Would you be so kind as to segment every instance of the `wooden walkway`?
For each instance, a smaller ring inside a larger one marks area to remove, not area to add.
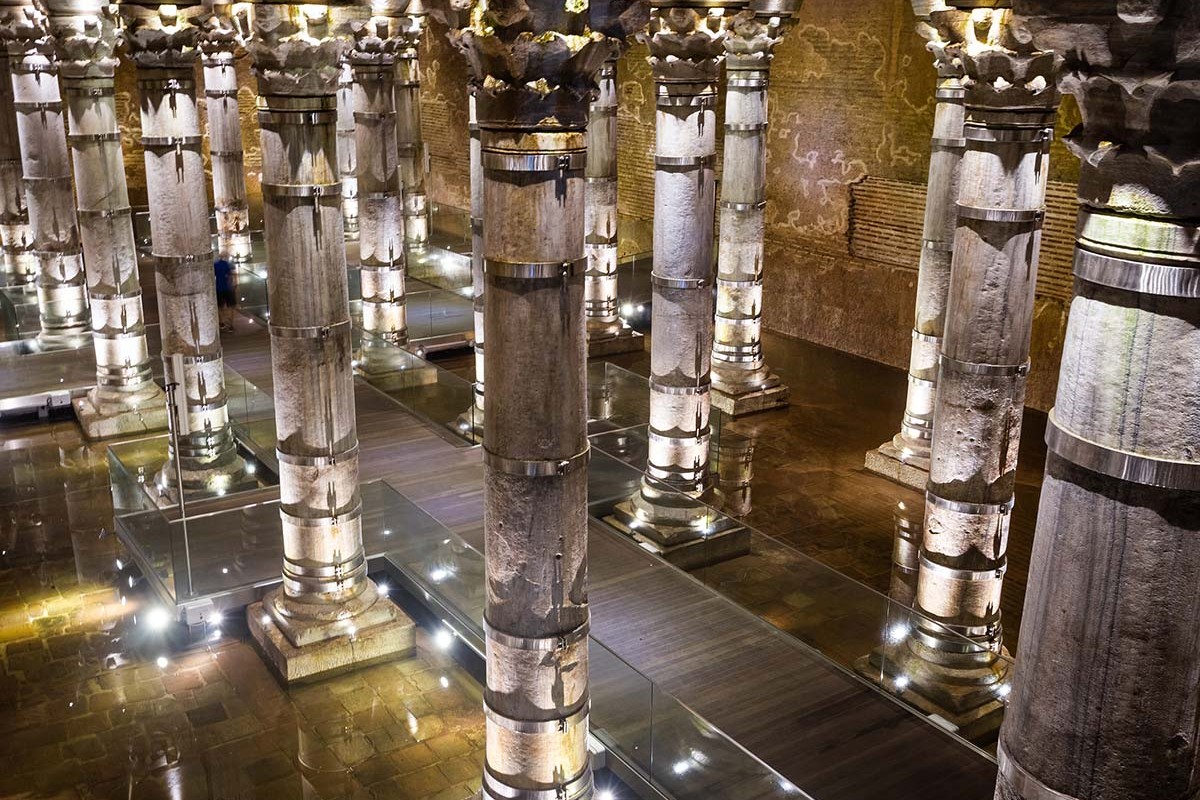
[[[814,652],[690,577],[648,554],[596,521],[592,523],[589,551],[593,636],[617,655],[818,800],[909,799],[987,800],[992,797],[996,766],[984,757]],[[360,381],[356,385],[362,480],[382,478],[477,548],[482,548],[483,473],[478,449],[455,446],[388,398]],[[226,338],[225,351],[228,364],[264,391],[271,391],[266,331]]]

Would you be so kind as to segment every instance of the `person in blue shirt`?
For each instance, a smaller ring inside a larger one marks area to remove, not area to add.
[[[216,285],[216,292],[219,314],[220,330],[231,333],[234,329],[234,315],[237,305],[237,296],[234,270],[232,264],[224,258],[219,258],[214,263],[214,269]]]

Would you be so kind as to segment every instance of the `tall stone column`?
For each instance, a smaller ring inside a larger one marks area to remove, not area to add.
[[[483,246],[483,180],[482,153],[477,115],[477,104],[474,87],[469,87],[468,105],[468,116],[470,131],[470,152],[469,157],[471,249],[475,377],[472,394],[472,405],[459,415],[455,423],[460,432],[477,442],[481,442],[483,438],[485,385],[485,351],[484,300],[485,286]]]
[[[947,48],[965,68],[966,110],[956,233],[935,407],[931,464],[916,599],[921,616],[907,645],[915,656],[912,690],[930,696],[952,723],[986,729],[989,710],[997,710],[1007,679],[1007,662],[1003,657],[1000,605],[1025,392],[1038,257],[1044,212],[1049,150],[1059,97],[1055,84],[1057,63],[1053,53],[1037,50],[1014,29],[1010,9],[975,9],[962,37]],[[958,18],[953,10],[931,15],[938,26],[951,35]]]
[[[284,557],[282,585],[246,611],[250,630],[282,677],[291,681],[410,652],[415,644],[413,624],[368,579],[363,543],[349,306],[338,152],[338,67],[350,43],[351,25],[363,25],[366,9],[356,4],[300,5],[255,2],[252,38],[249,45],[258,85],[263,162],[264,228],[269,267],[268,292]]]
[[[206,185],[202,157],[195,75],[199,29],[195,21],[206,12],[197,2],[171,6],[122,4],[126,46],[137,70],[153,257],[155,261],[159,316],[166,382],[178,384],[180,433],[178,453],[172,443],[170,458],[158,476],[159,487],[170,495],[177,490],[173,458],[179,458],[185,490],[226,489],[241,482],[245,477],[228,416],[216,299]]]
[[[236,71],[236,58],[244,47],[245,27],[248,23],[243,14],[234,15],[232,3],[214,2],[210,7],[212,12],[203,20],[199,46],[203,71],[217,238],[218,254],[231,261],[248,261],[252,253],[249,211],[246,191],[242,133],[238,102],[239,90]]]
[[[616,77],[619,51],[604,66],[599,75],[599,93],[591,105],[588,130],[588,156],[585,200],[586,249],[589,261],[585,281],[585,296],[589,355],[594,356],[641,351],[644,346],[643,338],[620,319],[618,307],[618,159],[618,95]]]
[[[396,145],[400,178],[403,195],[403,209],[406,240],[411,246],[424,247],[429,241],[429,214],[425,184],[427,169],[427,156],[421,129],[419,48],[421,36],[427,25],[427,13],[421,0],[411,0],[406,10],[402,25],[404,48],[396,55],[395,70]]]
[[[946,51],[950,41],[963,39],[962,29],[969,23],[970,12],[953,10],[942,0],[912,0],[918,21],[917,31],[927,42],[926,47],[933,55],[937,75],[934,120],[927,185],[922,247],[918,269],[915,318],[908,376],[906,405],[899,432],[891,440],[867,454],[867,468],[922,490],[928,478],[939,355],[944,334],[957,215],[956,204],[960,164],[967,144],[963,138],[965,88],[961,62]],[[935,10],[941,14],[941,25],[952,26],[956,33],[948,38],[929,17]]]
[[[574,5],[548,0],[478,5],[469,26],[452,35],[469,60],[476,98],[483,171],[486,361],[489,380],[484,425],[487,686],[485,690],[486,748],[482,797],[490,799],[552,797],[575,800],[594,796],[587,745],[588,715],[587,460],[584,209],[587,115],[596,75],[616,44],[599,33],[589,33],[589,20],[609,14],[610,2]]]
[[[362,288],[362,325],[364,332],[393,344],[406,343],[408,336],[405,294],[405,273],[404,222],[396,153],[396,118],[393,83],[397,55],[404,47],[402,38],[403,10],[409,0],[371,0],[372,19],[354,29],[354,44],[347,57],[353,71],[359,213],[360,276]],[[365,360],[369,362],[371,347],[364,338]]]
[[[1047,428],[1048,454],[1026,597],[1016,679],[999,742],[998,800],[1151,800],[1193,797],[1200,791],[1197,710],[1200,706],[1200,436],[1200,280],[1200,86],[1194,78],[1200,65],[1200,19],[1193,4],[1154,0],[1138,3],[1090,4],[1019,0],[1015,5],[1035,43],[1065,58],[1062,88],[1077,98],[1084,120],[1067,141],[1081,159],[1074,298],[1071,305],[1056,400]]]
[[[734,5],[674,5],[654,7],[644,40],[649,48],[656,93],[655,209],[650,401],[648,472],[637,495],[615,508],[615,522],[677,564],[691,566],[711,556],[731,554],[745,548],[739,537],[725,537],[728,553],[722,551],[713,516],[701,501],[717,499],[709,466],[710,361],[713,325],[713,246],[715,199],[715,103],[729,19],[723,12]]]
[[[723,163],[720,208],[721,217],[716,290],[716,315],[711,359],[712,367],[713,403],[732,417],[786,405],[791,391],[771,372],[764,359],[761,336],[763,248],[768,112],[768,81],[774,48],[781,39],[784,27],[799,6],[799,0],[750,0],[749,15],[735,22],[725,40],[726,94]]]
[[[33,239],[26,202],[11,73],[7,49],[0,46],[0,264],[6,286],[31,286],[37,278],[37,263],[33,253]]]
[[[343,60],[340,66],[337,87],[337,107],[338,167],[342,185],[342,204],[345,236],[349,239],[357,239],[359,224],[357,169],[357,138],[354,114],[353,70],[348,60]]]
[[[33,1],[7,0],[0,4],[0,37],[8,52],[24,187],[37,269],[36,283],[40,318],[39,345],[48,349],[79,348],[89,341],[89,319],[85,273],[73,195],[62,100],[58,80],[59,65],[46,13]]]
[[[116,50],[119,40],[116,7],[100,0],[52,0],[46,4],[59,60],[61,90],[65,100],[78,208],[79,230],[84,256],[96,366],[96,387],[72,403],[86,437],[96,439],[167,428],[165,397],[153,378],[146,336],[138,262],[115,101]]]

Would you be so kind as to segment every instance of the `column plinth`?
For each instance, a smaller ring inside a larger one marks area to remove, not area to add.
[[[169,457],[156,479],[162,493],[173,501],[179,489],[174,459],[178,458],[185,491],[228,491],[252,485],[238,453],[228,414],[218,316],[195,78],[196,44],[199,31],[195,21],[206,12],[196,3],[171,6],[122,4],[126,45],[137,70],[148,197],[152,198],[149,217],[156,279],[165,379],[180,395],[178,450],[172,441]]]
[[[870,469],[917,489],[924,489],[928,476],[939,359],[945,329],[957,211],[956,204],[960,166],[966,144],[963,136],[965,91],[962,63],[946,50],[949,42],[962,39],[971,14],[953,9],[940,0],[914,0],[918,33],[927,40],[927,49],[933,54],[936,73],[935,110],[927,188],[921,256],[918,269],[916,308],[908,373],[906,403],[900,429],[893,439],[867,454],[866,465]],[[938,10],[940,23],[934,24],[930,15]]]
[[[1200,377],[1200,138],[1200,88],[1193,78],[1200,63],[1200,24],[1192,6],[1166,2],[1123,5],[1014,2],[1026,36],[1064,60],[1060,87],[1077,99],[1083,121],[1066,142],[1081,160],[1074,291],[1063,349],[1056,401],[1047,425],[1048,452],[1022,621],[1020,660],[999,743],[998,800],[1039,800],[1048,797],[1082,800],[1184,798],[1200,793],[1200,757],[1195,736],[1200,695],[1200,642],[1195,633],[1200,606],[1200,458],[1197,445],[1200,406],[1193,400]]]
[[[263,156],[264,228],[269,267],[269,310],[284,552],[283,585],[246,610],[251,631],[272,664],[287,681],[308,679],[333,671],[411,652],[414,644],[414,625],[369,581],[362,541],[362,521],[343,214],[340,198],[344,174],[339,168],[339,78],[354,27],[364,25],[367,8],[350,4],[310,5],[255,3],[250,49],[258,85],[260,130]]]
[[[720,238],[717,270],[715,324],[711,358],[713,404],[726,413],[735,416],[787,405],[790,391],[770,369],[764,359],[761,333],[764,214],[766,203],[766,167],[769,76],[774,47],[781,41],[783,27],[800,3],[751,1],[748,15],[736,19],[725,39],[726,111],[720,210]]]
[[[40,321],[37,345],[45,349],[73,349],[86,345],[91,338],[84,263],[76,213],[66,135],[64,108],[58,80],[59,63],[48,16],[37,3],[8,0],[0,6],[0,37],[7,49],[18,140],[21,154],[22,180],[31,233]]]
[[[710,364],[713,324],[713,248],[715,200],[715,103],[729,20],[725,8],[679,6],[653,9],[645,41],[649,47],[656,92],[655,207],[649,442],[648,466],[639,492],[616,507],[612,521],[642,543],[683,567],[727,558],[748,548],[748,532],[710,509],[720,498],[709,467]]]
[[[233,14],[231,3],[213,3],[210,14],[203,20],[199,44],[203,73],[217,238],[218,255],[235,262],[249,261],[252,254],[249,211],[246,192],[243,143],[238,101],[239,88],[236,71],[236,59],[243,52],[248,23],[245,13]]]
[[[168,421],[165,396],[153,378],[145,330],[139,270],[115,101],[116,49],[119,43],[115,7],[96,0],[55,1],[47,4],[60,67],[60,84],[65,103],[77,199],[80,236],[84,257],[98,384],[83,397],[72,402],[86,437],[96,439],[165,429]]]

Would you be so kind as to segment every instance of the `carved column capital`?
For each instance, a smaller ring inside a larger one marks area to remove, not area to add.
[[[975,8],[963,20],[963,12],[952,8],[930,12],[931,22],[948,42],[944,53],[960,64],[965,74],[963,83],[967,91],[967,106],[993,110],[1043,108],[1051,111],[1057,107],[1060,97],[1056,83],[1061,57],[1050,51],[1038,49],[1014,22],[1011,10],[1004,8]]]
[[[348,56],[354,65],[377,64],[381,65],[394,63],[396,57],[411,47],[415,50],[415,42],[410,44],[408,31],[411,18],[405,15],[406,7],[411,4],[407,0],[375,0],[371,3],[370,18],[351,21],[350,25],[353,41]]]
[[[352,36],[351,21],[362,20],[366,9],[354,2],[325,5],[268,3],[254,3],[253,35],[247,47],[252,56],[260,93],[284,95],[333,95],[337,92],[341,60]]]
[[[197,43],[203,63],[207,66],[215,66],[225,63],[231,63],[245,48],[245,44],[250,35],[250,24],[249,15],[245,8],[234,9],[231,3],[214,3],[208,9],[208,13],[199,20],[200,31]]]
[[[124,37],[130,58],[137,67],[153,69],[191,68],[199,54],[198,47],[201,32],[200,23],[208,13],[198,2],[170,5],[121,3],[121,14],[125,24]]]
[[[648,47],[650,54],[648,60],[655,80],[668,82],[710,84],[719,80],[721,64],[725,53],[725,40],[729,26],[729,17],[719,8],[681,6],[652,8],[647,31],[637,38]],[[739,16],[752,17],[748,13]]]
[[[940,77],[947,78],[961,78],[963,74],[962,63],[947,52],[947,47],[953,43],[966,41],[966,27],[970,24],[971,12],[953,9],[940,0],[912,0],[913,9],[917,18],[916,31],[926,42],[926,49],[933,55],[935,67]],[[940,24],[933,21],[932,14],[940,11]]]
[[[55,48],[51,33],[49,17],[41,7],[31,0],[27,2],[9,0],[0,3],[0,40],[10,56],[19,58],[31,54],[40,54],[50,59],[55,55]]]
[[[119,61],[115,51],[120,41],[120,22],[116,5],[103,0],[45,0],[42,5],[49,17],[49,25],[54,38],[60,63],[60,71],[64,78],[113,77]]]
[[[1076,98],[1084,121],[1067,137],[1066,144],[1081,160],[1080,198],[1085,202],[1137,214],[1200,217],[1200,116],[1195,112],[1200,99],[1200,18],[1175,9],[1178,4],[1160,0],[1118,4],[1117,12],[1080,5],[1029,0],[1017,4],[1022,32],[1041,47],[1056,52],[1063,61],[1060,89]]]

